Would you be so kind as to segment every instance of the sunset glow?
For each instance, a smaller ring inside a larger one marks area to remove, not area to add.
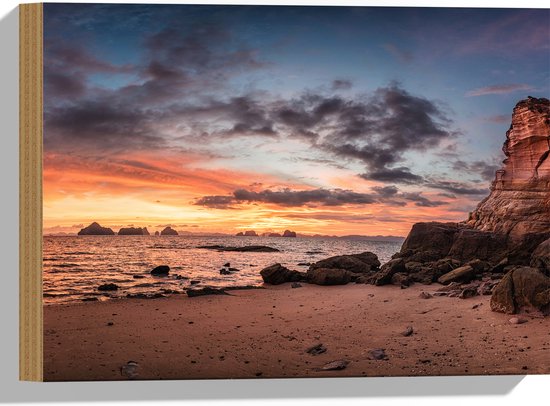
[[[549,94],[548,12],[501,10],[417,9],[137,6],[123,11],[118,5],[52,4],[45,8],[45,59],[44,233],[74,233],[94,220],[114,230],[130,225],[148,227],[151,233],[170,224],[180,232],[229,233],[252,229],[258,232],[293,230],[302,234],[347,235],[405,235],[415,221],[462,221],[487,192],[494,173],[504,156],[495,154],[504,140],[511,108],[519,98]],[[450,38],[457,31],[464,33],[463,38]],[[518,31],[527,33],[518,43]],[[507,34],[513,24],[514,36]]]

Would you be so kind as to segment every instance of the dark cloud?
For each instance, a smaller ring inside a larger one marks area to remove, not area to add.
[[[457,195],[483,195],[488,194],[489,190],[488,188],[474,188],[467,184],[460,182],[451,181],[431,180],[424,185],[434,189],[439,189],[447,191]]]
[[[379,187],[373,187],[372,190],[376,192],[379,195],[383,197],[393,197],[397,195],[398,191],[399,191],[397,187],[393,185],[389,186]]]
[[[409,168],[405,167],[397,167],[399,168],[383,169],[378,170],[368,173],[358,175],[365,179],[369,180],[373,180],[383,182],[394,182],[408,184],[419,184],[423,182],[423,178],[410,172]]]
[[[231,208],[231,204],[236,202],[233,196],[205,196],[196,200],[193,204],[200,206],[203,206],[211,208],[220,209],[226,209]]]
[[[272,119],[280,126],[284,126],[290,135],[311,142],[313,146],[341,158],[360,161],[366,165],[368,171],[360,176],[366,179],[393,182],[418,183],[423,179],[404,167],[393,167],[402,160],[404,153],[410,151],[423,151],[438,146],[441,141],[453,138],[458,133],[449,128],[451,122],[443,108],[433,101],[410,94],[396,82],[386,87],[377,89],[371,96],[348,99],[337,96],[325,96],[308,92],[296,99],[278,102]]]
[[[332,90],[348,90],[352,88],[352,83],[350,80],[344,79],[334,79],[332,83],[332,87],[331,85]]]
[[[234,191],[234,197],[236,201],[243,202],[257,202],[277,204],[283,206],[301,206],[312,203],[324,206],[337,206],[347,204],[371,204],[376,202],[375,197],[370,194],[353,192],[354,191],[337,189],[333,190],[321,189],[294,191],[287,189],[277,191],[265,190],[257,192],[242,189]]]
[[[409,202],[413,202],[416,206],[425,207],[437,207],[448,203],[441,201],[433,201],[425,197],[419,192],[407,192],[401,193],[396,186],[388,186],[384,187],[372,187],[373,193],[360,193],[349,190],[337,189],[292,190],[288,189],[255,191],[244,189],[235,190],[232,195],[205,196],[195,200],[193,204],[210,208],[223,209],[234,208],[234,204],[249,203],[265,203],[288,207],[315,206],[330,206],[361,205],[377,203],[382,203],[394,206],[404,206]]]
[[[144,114],[139,110],[133,110],[131,106],[124,106],[114,105],[106,101],[96,100],[98,101],[85,101],[71,105],[63,105],[47,109],[44,114],[46,126],[44,140],[49,151],[78,149],[82,151],[88,149],[89,154],[93,151],[106,151],[113,153],[131,149],[159,148],[166,145],[165,139],[156,134],[152,127],[156,114]]]
[[[495,163],[491,163],[483,161],[468,162],[461,160],[456,160],[453,164],[453,170],[465,172],[477,175],[482,179],[486,181],[492,181],[495,177],[495,172],[501,167]]]
[[[430,200],[424,196],[419,192],[412,193],[402,193],[401,196],[403,199],[414,202],[415,205],[421,207],[436,207],[448,204],[447,202],[441,201],[436,201]]]

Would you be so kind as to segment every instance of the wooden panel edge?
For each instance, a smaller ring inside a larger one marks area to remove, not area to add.
[[[42,291],[42,158],[43,128],[43,6],[41,3],[19,5],[19,123],[20,150],[19,177],[20,197],[19,223],[20,227],[19,248],[20,285],[19,290],[19,380],[43,381],[43,314]]]

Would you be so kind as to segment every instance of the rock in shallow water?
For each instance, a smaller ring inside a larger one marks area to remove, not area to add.
[[[169,274],[170,268],[169,266],[165,265],[161,265],[156,267],[152,270],[150,272],[151,275],[160,276],[164,276]]]
[[[108,284],[103,284],[99,286],[98,286],[97,290],[100,291],[115,291],[119,289],[119,286],[113,283],[106,283]]]

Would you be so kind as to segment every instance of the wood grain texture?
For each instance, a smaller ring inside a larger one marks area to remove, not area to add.
[[[43,319],[42,286],[42,158],[43,132],[43,4],[21,4],[19,8],[19,63],[20,85],[19,99],[20,165],[20,240],[19,246],[20,276],[19,308],[20,320],[20,380],[43,381]]]

